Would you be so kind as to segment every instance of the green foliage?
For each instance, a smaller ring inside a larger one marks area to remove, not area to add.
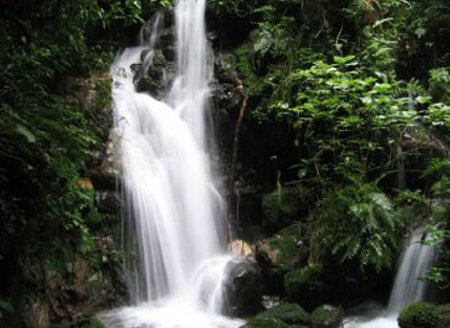
[[[303,1],[259,0],[252,3],[245,15],[254,27],[248,41],[237,48],[238,66],[247,94],[251,96],[250,119],[267,129],[284,129],[288,144],[294,144],[287,155],[274,147],[266,160],[275,155],[286,168],[272,174],[278,177],[276,183],[295,185],[313,195],[306,201],[315,213],[310,263],[321,263],[325,259],[336,259],[368,271],[387,269],[392,266],[403,230],[431,216],[431,204],[426,198],[431,185],[444,176],[448,166],[443,150],[447,147],[450,124],[449,85],[450,49],[447,42],[449,27],[450,7],[447,1],[401,0]],[[448,214],[444,209],[449,197],[445,179],[430,189],[441,204],[433,210],[433,227],[442,249],[448,251],[450,245],[447,240]],[[440,271],[434,270],[436,280],[446,277],[450,265],[444,260]],[[407,188],[399,191],[401,172],[407,179]],[[424,167],[435,157],[439,158],[428,168]]]
[[[42,278],[38,275],[47,267],[63,271],[65,264],[77,257],[90,257],[94,263],[99,251],[97,241],[92,232],[100,218],[94,207],[94,191],[91,183],[84,178],[94,160],[93,153],[100,148],[108,125],[98,115],[108,106],[110,83],[103,78],[88,80],[93,85],[81,85],[98,69],[104,70],[112,59],[111,47],[104,28],[125,27],[141,23],[144,16],[144,8],[140,1],[107,2],[94,0],[80,1],[19,1],[3,3],[0,15],[0,41],[2,45],[0,57],[0,172],[0,289],[13,305],[20,304],[24,295],[17,293],[8,283],[13,277],[26,287],[26,294],[38,296],[44,292]],[[82,88],[97,92],[97,98],[91,102],[87,100]],[[6,313],[4,317],[22,317],[21,313],[7,313],[2,305],[1,314]]]
[[[432,196],[435,202],[432,213],[432,220],[427,228],[427,232],[429,237],[427,243],[433,245],[438,245],[439,254],[439,260],[436,266],[431,269],[428,273],[427,278],[439,285],[443,289],[448,289],[450,280],[450,223],[449,219],[450,215],[450,204],[448,200],[450,199],[450,161],[447,159],[434,159],[423,173],[424,177],[434,177],[435,182],[431,188]]]
[[[303,298],[316,297],[321,294],[324,284],[322,280],[321,281],[322,267],[316,264],[311,264],[299,269],[297,269],[290,271],[286,274],[284,283],[287,296],[290,300],[298,300],[299,298]]]
[[[278,81],[279,85],[272,95],[269,107],[265,109],[261,108],[254,112],[255,117],[262,121],[274,119],[288,124],[296,134],[296,142],[300,156],[299,162],[296,166],[300,182],[322,189],[329,183],[340,181],[350,182],[353,177],[381,174],[380,168],[387,169],[392,168],[397,156],[396,147],[402,140],[402,132],[406,127],[411,126],[419,119],[418,112],[409,106],[410,99],[393,95],[398,86],[396,82],[386,82],[384,74],[367,75],[354,56],[334,57],[334,63],[330,64],[318,60],[309,69],[299,69]]]
[[[450,74],[448,68],[440,67],[441,68],[436,68],[429,71],[430,76],[429,80],[430,86],[430,93],[435,101],[440,102],[444,102],[448,104],[450,101]]]
[[[422,303],[413,303],[401,311],[398,320],[399,326],[402,328],[439,328],[443,327],[436,306],[430,304]]]
[[[319,201],[316,211],[316,218],[313,239],[322,245],[322,257],[336,256],[340,262],[357,261],[362,271],[370,267],[378,271],[386,268],[390,268],[395,260],[395,250],[401,240],[404,222],[398,216],[391,200],[372,184],[356,184],[332,191]]]

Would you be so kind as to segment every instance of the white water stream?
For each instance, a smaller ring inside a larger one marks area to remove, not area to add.
[[[155,21],[150,38],[140,37],[141,43],[138,47],[125,49],[114,63],[112,69],[115,131],[120,137],[120,153],[125,205],[124,217],[129,228],[125,238],[127,246],[127,267],[129,287],[133,306],[112,311],[100,316],[107,327],[139,328],[233,328],[241,326],[244,322],[222,316],[224,306],[222,289],[227,264],[234,259],[222,251],[220,226],[224,219],[225,204],[215,186],[206,149],[207,131],[205,124],[205,111],[210,91],[209,82],[212,75],[209,63],[210,54],[205,31],[204,17],[206,0],[177,0],[175,7],[177,63],[177,75],[166,100],[160,101],[145,93],[137,93],[133,84],[132,64],[141,63],[141,53],[147,52],[143,64],[145,68],[151,64],[153,52],[158,41],[160,16]]]
[[[361,311],[363,315],[358,314],[352,317],[347,318],[347,323],[344,328],[398,328],[397,319],[398,315],[402,308],[414,302],[423,300],[425,296],[426,286],[426,282],[421,280],[426,274],[433,263],[435,255],[435,248],[421,243],[424,233],[424,228],[416,229],[411,235],[400,258],[399,264],[397,272],[387,308],[385,309],[370,304],[367,309]]]

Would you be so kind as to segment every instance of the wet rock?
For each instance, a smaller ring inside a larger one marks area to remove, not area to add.
[[[150,51],[145,49],[141,54],[142,64],[133,64],[132,68],[134,72],[134,76],[133,81],[138,92],[145,92],[150,94],[155,98],[160,100],[164,98],[168,90],[172,84],[175,77],[175,65],[171,59],[166,59],[165,52],[171,57],[175,57],[164,49],[157,49]]]
[[[343,315],[343,311],[336,307],[329,305],[322,305],[315,309],[311,314],[311,324],[312,328],[338,328],[342,326]]]
[[[246,316],[255,313],[261,309],[262,285],[261,271],[256,263],[248,260],[243,260],[236,263],[230,263],[227,268],[228,274],[228,279],[224,286],[225,294],[225,298],[229,309],[230,309],[228,314],[234,316]]]

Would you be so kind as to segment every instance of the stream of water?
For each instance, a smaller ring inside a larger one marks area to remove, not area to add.
[[[397,319],[398,315],[402,308],[416,301],[420,301],[424,299],[427,285],[421,278],[425,276],[428,270],[433,263],[435,256],[435,248],[421,243],[424,236],[424,228],[414,230],[405,246],[404,250],[399,260],[399,264],[393,287],[391,293],[387,308],[383,308],[375,304],[368,304],[362,309],[356,309],[355,315],[347,318],[345,328],[398,328]]]
[[[112,311],[102,315],[101,319],[107,327],[134,328],[148,327],[157,328],[234,328],[243,325],[242,321],[224,317],[223,283],[226,278],[226,265],[235,259],[224,253],[221,243],[221,225],[224,221],[225,203],[215,185],[207,151],[207,128],[205,124],[205,113],[210,92],[209,85],[212,74],[210,63],[210,53],[205,31],[205,0],[177,0],[175,7],[177,64],[176,78],[164,101],[159,101],[147,94],[136,92],[133,80],[132,64],[141,63],[142,54],[146,53],[143,65],[150,66],[158,37],[160,17],[155,18],[150,38],[140,37],[140,46],[125,49],[116,60],[112,67],[115,130],[120,139],[120,152],[124,201],[124,217],[127,227],[125,236],[128,284],[133,306]]]

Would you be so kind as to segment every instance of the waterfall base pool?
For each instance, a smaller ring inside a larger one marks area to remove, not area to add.
[[[142,304],[136,307],[128,307],[101,314],[100,313],[99,317],[106,327],[113,328],[190,328],[237,328],[243,325],[244,321],[237,319],[231,319],[220,315],[207,313],[194,307],[188,302],[181,299],[175,300],[168,300],[155,303]]]

